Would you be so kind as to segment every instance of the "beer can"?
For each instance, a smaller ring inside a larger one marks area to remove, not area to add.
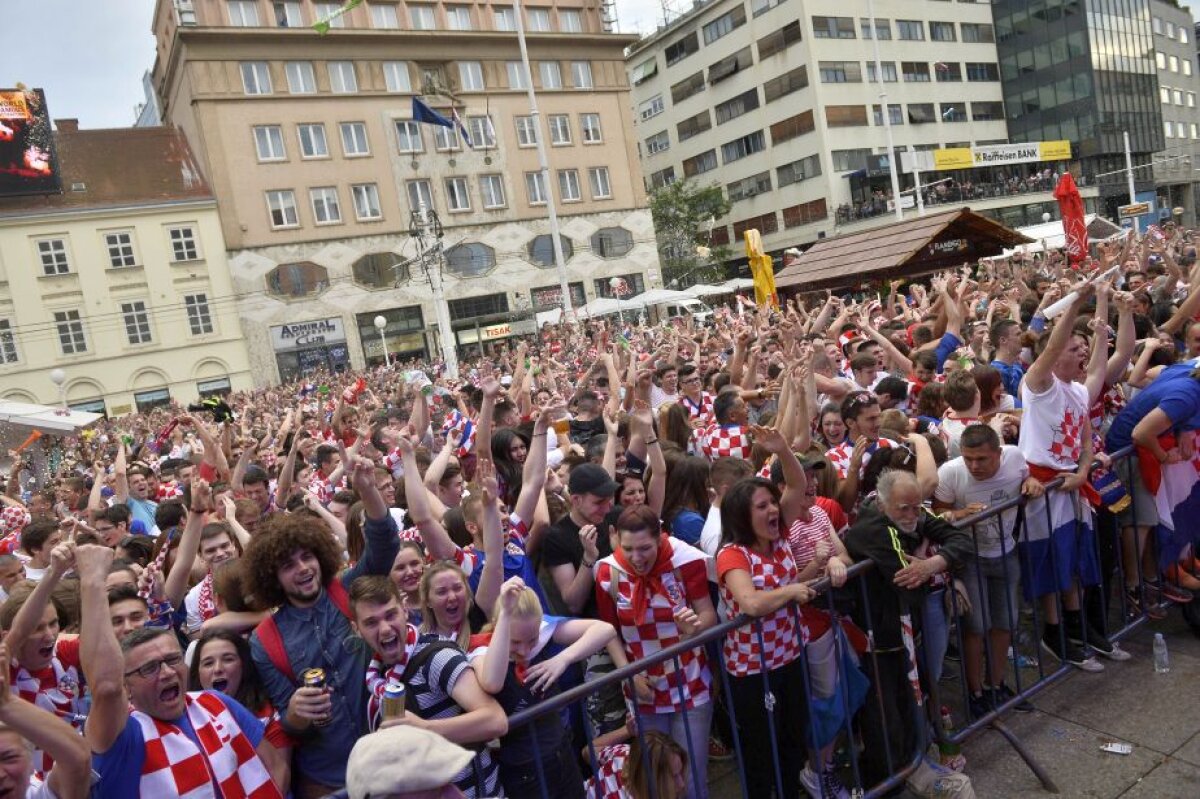
[[[382,715],[384,720],[402,718],[405,714],[406,688],[404,684],[398,681],[389,681],[385,688],[382,703]]]
[[[305,687],[321,688],[325,686],[326,680],[325,670],[321,668],[311,668],[305,670],[302,674],[302,682]]]

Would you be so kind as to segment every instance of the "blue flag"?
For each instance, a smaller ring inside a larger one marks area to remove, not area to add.
[[[455,128],[454,123],[431,108],[420,100],[418,97],[414,96],[412,102],[412,107],[413,119],[419,123],[436,125],[448,128]]]

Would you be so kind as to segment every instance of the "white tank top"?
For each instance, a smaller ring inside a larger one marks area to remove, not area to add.
[[[1061,471],[1076,471],[1081,456],[1085,423],[1088,417],[1088,392],[1083,384],[1063,381],[1052,375],[1052,385],[1040,395],[1031,391],[1027,381],[1023,381],[1020,388],[1023,411],[1018,447],[1028,462]]]

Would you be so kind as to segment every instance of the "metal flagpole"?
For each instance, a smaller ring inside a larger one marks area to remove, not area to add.
[[[896,157],[884,79],[882,72],[873,0],[868,0],[868,14],[870,21],[874,56],[875,74],[880,90],[879,96],[881,105],[881,113],[884,125],[889,162],[889,168],[897,221],[903,219],[899,180],[899,166]]]
[[[530,107],[530,114],[533,119],[536,134],[535,138],[540,170],[544,191],[555,262],[561,290],[562,309],[565,316],[573,313],[564,256],[560,240],[558,219],[548,159],[533,82],[526,42],[521,1],[513,0],[514,16]]]

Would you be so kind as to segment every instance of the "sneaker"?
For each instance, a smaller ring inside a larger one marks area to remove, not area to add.
[[[1152,586],[1159,594],[1163,600],[1179,604],[1186,604],[1190,602],[1194,599],[1193,593],[1187,589],[1169,582],[1158,581],[1150,582],[1148,580],[1147,585],[1148,589]]]
[[[1007,684],[1002,682],[998,687],[992,689],[995,700],[997,706],[1005,703],[1017,696]],[[1017,712],[1024,713],[1029,713],[1035,710],[1034,706],[1027,700],[1023,700],[1013,705],[1011,709]]]
[[[1103,665],[1093,657],[1089,656],[1082,647],[1067,640],[1064,647],[1058,638],[1057,625],[1052,626],[1048,625],[1040,643],[1042,649],[1062,662],[1068,663],[1084,671],[1093,672],[1100,672],[1104,670]]]
[[[716,761],[723,761],[731,759],[735,756],[731,748],[727,746],[715,736],[710,736],[709,741],[709,759]]]
[[[1166,610],[1160,606],[1151,587],[1147,584],[1145,602],[1142,601],[1142,592],[1139,586],[1127,586],[1125,594],[1126,598],[1126,609],[1127,617],[1132,618],[1145,614],[1148,618],[1155,620],[1165,619],[1167,615]]]
[[[978,696],[969,696],[968,701],[968,711],[970,720],[975,721],[987,715],[993,708],[994,704],[990,689],[984,689],[983,693]]]
[[[823,771],[820,778],[820,787],[823,793],[824,799],[850,799],[851,795],[840,779],[832,768],[826,767]]]
[[[806,764],[800,775],[800,782],[802,786],[811,799],[822,799],[821,777],[812,770],[810,765]]]
[[[1078,619],[1068,619],[1066,625],[1068,641],[1081,647],[1086,645],[1102,656],[1114,661],[1122,661],[1129,660],[1131,655],[1109,639],[1105,634],[1089,623],[1084,631],[1083,626]]]

